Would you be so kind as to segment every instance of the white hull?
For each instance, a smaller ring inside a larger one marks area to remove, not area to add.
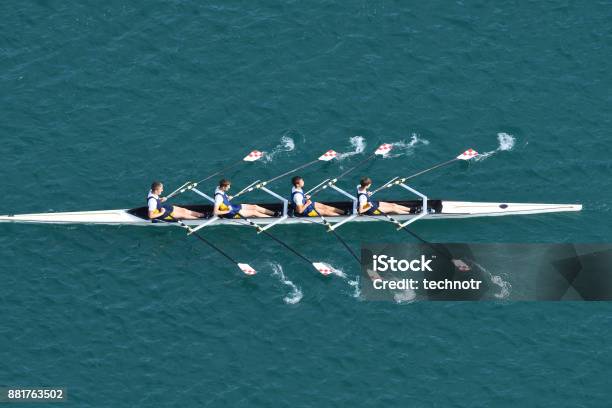
[[[426,215],[423,219],[444,219],[537,214],[547,213],[574,212],[583,210],[581,204],[545,204],[523,203],[498,203],[474,202],[442,201],[442,211]],[[148,220],[131,214],[129,209],[120,209],[118,210],[25,214],[0,216],[0,222],[46,224],[91,224],[114,225],[156,226],[177,225],[170,223],[152,223]],[[287,218],[281,224],[304,224],[321,223],[321,218]],[[350,220],[354,222],[386,221],[384,216],[361,216]],[[214,226],[221,225],[244,225],[246,221],[238,220],[221,219],[213,224]],[[409,215],[393,215],[394,218],[400,221],[407,221],[420,214],[411,214]],[[255,220],[258,224],[265,225],[275,221],[279,218],[261,218]],[[343,221],[349,216],[341,216],[337,217],[327,217],[328,222],[335,223]],[[186,220],[185,224],[195,226],[205,223],[207,219],[201,220]]]

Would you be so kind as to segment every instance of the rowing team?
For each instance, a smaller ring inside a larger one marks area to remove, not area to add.
[[[272,211],[258,205],[248,204],[235,204],[231,202],[232,196],[228,195],[231,185],[230,180],[222,179],[215,191],[214,198],[214,215],[222,218],[259,217],[268,217],[279,216]],[[163,184],[157,181],[152,183],[147,199],[149,219],[156,220],[172,221],[182,219],[195,219],[206,218],[205,214],[165,203],[167,199],[161,196],[163,189]],[[292,180],[291,196],[289,203],[294,216],[299,217],[334,216],[346,215],[344,210],[310,200],[310,195],[303,193],[304,179],[296,175]],[[358,207],[359,214],[364,215],[399,214],[408,214],[412,208],[392,203],[371,200],[371,194],[368,190],[372,184],[372,180],[368,177],[363,177],[357,187]]]

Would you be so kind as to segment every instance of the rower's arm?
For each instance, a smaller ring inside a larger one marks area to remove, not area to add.
[[[298,213],[302,213],[312,202],[309,198],[304,204],[296,204],[296,209]]]
[[[157,211],[157,208],[155,203],[150,200],[152,200],[151,198],[148,202],[148,213],[149,219],[155,219],[160,217],[164,215],[166,210],[162,208],[162,211]]]
[[[363,196],[360,196],[358,210],[359,214],[362,214],[368,210],[371,206],[371,204],[366,200],[364,204],[363,199],[362,201]]]
[[[360,205],[358,210],[359,214],[363,214],[365,212],[369,209],[371,205],[368,203],[367,203],[363,205]]]
[[[220,211],[219,206],[215,205],[214,208],[213,212],[215,216],[224,215],[230,213],[231,211],[230,209],[226,210],[221,210]]]
[[[215,216],[218,216],[227,214],[231,212],[231,207],[226,210],[220,210],[220,206],[224,204],[222,197],[218,194],[215,194],[215,201],[213,205],[213,212]]]
[[[149,211],[148,214],[150,219],[154,219],[158,218],[166,214],[165,208],[162,208],[162,211]]]

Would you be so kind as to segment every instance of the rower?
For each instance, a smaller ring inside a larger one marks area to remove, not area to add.
[[[168,204],[163,203],[168,199],[160,196],[163,191],[163,184],[157,180],[151,184],[151,189],[147,197],[148,215],[152,222],[157,222],[161,220],[166,221],[173,221],[181,219],[195,219],[204,218],[204,214]]]
[[[275,215],[274,212],[258,205],[246,204],[231,204],[231,197],[226,194],[231,186],[231,182],[226,179],[221,179],[218,186],[215,191],[214,214],[215,215],[222,218],[237,218],[244,217],[248,218],[253,217],[271,217]]]
[[[334,216],[346,215],[344,211],[340,209],[320,203],[311,201],[309,195],[305,195],[303,191],[304,182],[303,178],[299,176],[292,177],[292,187],[290,203],[295,216],[300,217]]]
[[[372,184],[372,180],[368,177],[364,177],[360,180],[360,184],[357,186],[358,206],[358,212],[362,215],[381,215],[382,213],[391,214],[411,214],[411,208],[397,204],[379,201],[373,201],[371,198],[371,193],[367,191]]]

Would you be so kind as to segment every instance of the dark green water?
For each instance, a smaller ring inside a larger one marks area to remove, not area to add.
[[[583,203],[582,213],[417,223],[413,231],[439,242],[609,242],[612,223],[610,172],[612,3],[559,1],[500,4],[493,2],[429,2],[422,4],[374,0],[354,2],[146,2],[5,2],[1,4],[0,68],[1,214],[140,207],[152,179],[162,179],[169,188],[192,178],[203,177],[254,148],[273,153],[272,159],[228,173],[238,187],[306,162],[329,149],[357,154],[303,172],[313,184],[351,166],[382,142],[396,143],[394,157],[373,162],[362,170],[380,182],[450,158],[469,146],[491,155],[469,166],[457,165],[414,180],[413,186],[438,199]],[[348,279],[320,277],[285,250],[248,229],[211,229],[205,235],[259,269],[257,277],[245,278],[217,254],[175,229],[0,225],[0,386],[66,386],[71,406],[424,406],[605,406],[609,404],[611,309],[607,303],[454,303],[376,304],[357,300],[353,283],[357,272],[349,255],[319,227],[279,227],[274,233],[310,256],[341,266]],[[343,226],[342,234],[355,249],[362,242],[404,242],[387,225]],[[274,188],[287,195],[286,180]],[[342,184],[352,189],[354,178]]]

